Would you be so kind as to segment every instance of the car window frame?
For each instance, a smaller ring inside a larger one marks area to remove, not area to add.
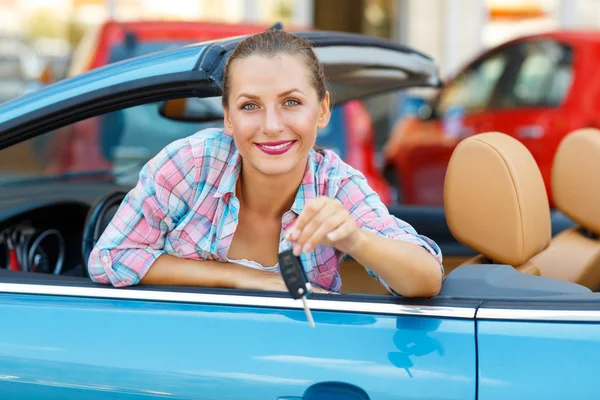
[[[507,58],[507,61],[502,72],[497,79],[496,82],[490,90],[489,97],[481,110],[474,111],[468,110],[463,111],[468,114],[485,112],[491,110],[490,105],[494,96],[499,88],[505,81],[511,67],[512,67],[513,53],[516,49],[516,44],[509,44],[490,51],[481,56],[461,70],[445,84],[435,97],[432,103],[433,117],[436,118],[440,118],[444,116],[439,111],[440,102],[445,90],[449,90],[450,86],[458,79],[465,74],[477,68],[490,59],[499,55],[506,54]]]
[[[561,107],[569,96],[570,88],[574,80],[574,66],[575,48],[569,43],[552,38],[544,37],[537,37],[519,41],[515,45],[513,52],[514,61],[510,73],[505,76],[502,85],[498,86],[498,94],[496,93],[490,106],[490,110],[509,111],[544,108],[549,109],[553,109]],[[570,60],[569,61],[571,72],[570,82],[561,100],[558,104],[550,104],[547,102],[540,104],[529,104],[521,105],[513,104],[504,106],[497,103],[502,102],[502,96],[499,92],[501,90],[512,93],[517,80],[524,64],[527,60],[528,56],[525,52],[527,47],[533,45],[546,42],[558,46],[567,51]]]

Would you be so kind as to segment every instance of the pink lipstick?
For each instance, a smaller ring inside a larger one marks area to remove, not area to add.
[[[256,143],[255,144],[260,150],[267,154],[272,155],[280,155],[286,153],[290,149],[291,149],[296,142],[295,140],[288,140],[284,141]]]

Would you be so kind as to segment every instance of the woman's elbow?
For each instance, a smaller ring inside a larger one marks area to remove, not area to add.
[[[88,273],[90,278],[93,282],[102,284],[106,285],[110,285],[114,287],[125,287],[130,286],[136,284],[133,280],[127,277],[122,276],[110,267],[106,267],[102,266],[98,267],[91,267],[91,265],[88,269]]]
[[[428,263],[426,267],[421,268],[421,273],[415,274],[413,279],[408,288],[404,288],[402,295],[405,297],[428,298],[437,296],[441,292],[443,278],[440,266],[435,259],[433,263]]]
[[[138,275],[134,273],[127,268],[123,268],[119,266],[117,261],[112,258],[108,250],[98,251],[94,250],[90,255],[87,268],[90,279],[94,282],[102,284],[110,285],[114,287],[126,287],[134,285],[138,283],[140,279]]]
[[[442,285],[442,279],[437,277],[430,277],[423,280],[423,283],[414,297],[419,297],[428,298],[437,296],[440,293]]]

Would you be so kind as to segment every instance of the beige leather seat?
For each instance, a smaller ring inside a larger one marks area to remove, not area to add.
[[[444,204],[447,223],[452,233],[458,241],[481,254],[463,264],[479,264],[494,263],[510,265],[523,273],[541,275],[536,258],[549,246],[551,238],[551,219],[548,199],[541,174],[533,157],[523,144],[508,135],[497,132],[489,132],[475,135],[460,142],[452,155],[446,172],[444,192]]]
[[[541,275],[580,284],[594,291],[600,289],[600,225],[600,130],[588,128],[575,131],[565,137],[560,144],[555,156],[552,172],[552,191],[555,207],[579,225],[566,230],[553,237],[549,248],[539,258]]]

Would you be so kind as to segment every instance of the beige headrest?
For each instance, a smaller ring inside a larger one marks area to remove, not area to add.
[[[497,132],[490,132],[475,135],[460,142],[452,154],[446,174],[444,193],[444,205],[448,225],[455,238],[466,246],[499,263],[518,266],[547,247],[551,238],[551,224],[548,198],[540,171],[533,157],[523,144],[508,135]]]
[[[600,234],[600,131],[593,128],[587,128],[574,131],[566,136],[561,142],[556,152],[552,170],[552,193],[555,206],[564,214],[580,225],[596,234]]]

